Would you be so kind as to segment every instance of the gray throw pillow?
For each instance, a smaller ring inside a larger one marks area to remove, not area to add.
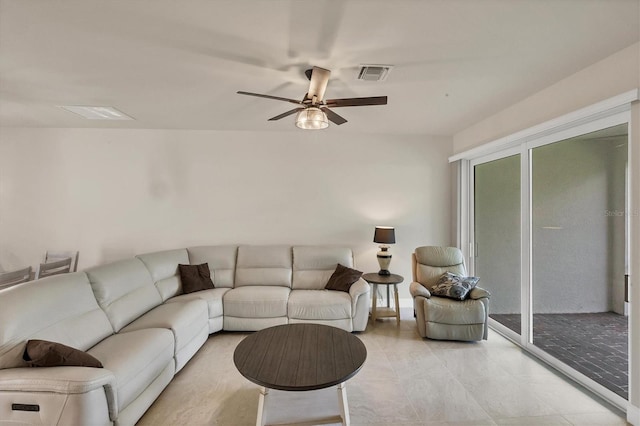
[[[196,265],[189,265],[179,264],[179,272],[182,284],[182,289],[184,294],[195,292],[208,289],[213,289],[214,285],[210,275],[210,271],[207,263]]]
[[[337,264],[336,269],[329,279],[324,289],[349,292],[351,285],[353,284],[362,276],[363,272]]]
[[[475,288],[479,280],[479,277],[464,277],[450,272],[446,272],[440,276],[440,277],[434,286],[429,291],[434,295],[462,301],[466,299],[470,291]]]

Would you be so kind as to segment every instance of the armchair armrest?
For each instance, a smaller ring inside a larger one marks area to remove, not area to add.
[[[431,297],[431,294],[429,290],[425,288],[422,284],[419,283],[414,281],[415,282],[411,282],[409,290],[413,298],[420,296],[422,297],[429,298]]]
[[[491,294],[490,292],[484,289],[479,287],[474,287],[469,294],[469,298],[475,300],[483,298],[490,298]]]
[[[353,284],[352,284],[349,290],[349,293],[352,300],[352,306],[353,312],[355,312],[355,308],[358,300],[360,296],[364,295],[368,295],[370,292],[370,286],[364,279],[360,278]]]
[[[35,367],[13,368],[0,370],[0,391],[45,392],[64,394],[80,394],[89,392],[100,388],[104,388],[110,418],[113,422],[118,416],[117,404],[116,381],[114,374],[109,370],[102,368],[76,367],[60,366],[62,367]]]

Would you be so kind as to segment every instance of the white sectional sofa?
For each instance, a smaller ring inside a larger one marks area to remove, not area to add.
[[[353,254],[349,248],[313,246],[203,246],[138,255],[133,258],[91,268],[85,271],[55,276],[19,285],[0,292],[0,424],[93,425],[134,425],[167,385],[206,341],[209,334],[222,330],[253,331],[275,325],[298,322],[311,322],[331,325],[349,331],[363,331],[366,327],[370,301],[369,286],[362,278],[352,285],[349,292],[323,290],[338,263],[353,268]],[[31,339],[53,341],[85,351],[99,360],[105,368],[67,366],[47,367],[29,367],[23,358],[26,342]],[[199,264],[207,262],[216,288],[182,295],[178,264]]]

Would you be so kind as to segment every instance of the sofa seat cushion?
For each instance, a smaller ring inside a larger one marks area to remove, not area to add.
[[[485,308],[483,303],[476,300],[468,299],[464,301],[460,301],[436,296],[433,296],[429,299],[425,299],[425,321],[445,324],[460,325],[485,323]]]
[[[147,329],[112,335],[92,348],[87,352],[101,361],[105,368],[114,374],[117,385],[117,404],[119,412],[126,407],[140,395],[162,372],[168,364],[173,363],[174,347],[174,337],[170,330],[158,328],[156,329]]]
[[[350,319],[352,316],[352,302],[350,294],[342,291],[320,290],[293,290],[289,296],[288,309],[288,316],[292,319],[325,320]]]
[[[121,330],[120,333],[125,333],[138,330],[153,328],[164,328],[172,331],[175,339],[175,352],[176,354],[184,347],[195,338],[203,327],[208,324],[208,308],[206,302],[199,299],[177,303],[163,304],[153,309],[130,324]]]
[[[245,318],[262,318],[287,317],[287,305],[289,294],[291,290],[287,287],[277,286],[245,286],[230,290],[223,296],[224,314],[226,316]]]
[[[169,299],[165,302],[168,303],[183,302],[193,300],[203,300],[207,303],[208,309],[208,318],[216,318],[223,315],[223,295],[228,292],[231,288],[213,288],[215,289],[205,290],[187,294],[183,294]]]

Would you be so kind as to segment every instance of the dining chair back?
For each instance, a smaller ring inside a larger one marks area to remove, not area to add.
[[[31,280],[32,267],[30,266],[25,268],[18,270],[0,273],[0,290],[2,290],[18,284],[26,282]]]
[[[38,267],[35,275],[35,279],[38,279],[59,274],[67,273],[71,272],[72,258],[69,257],[64,259],[52,262],[46,263],[41,263]]]
[[[78,265],[79,251],[46,251],[45,254],[43,263],[49,263],[62,260],[68,258],[72,259],[71,265],[70,272],[76,272]]]

